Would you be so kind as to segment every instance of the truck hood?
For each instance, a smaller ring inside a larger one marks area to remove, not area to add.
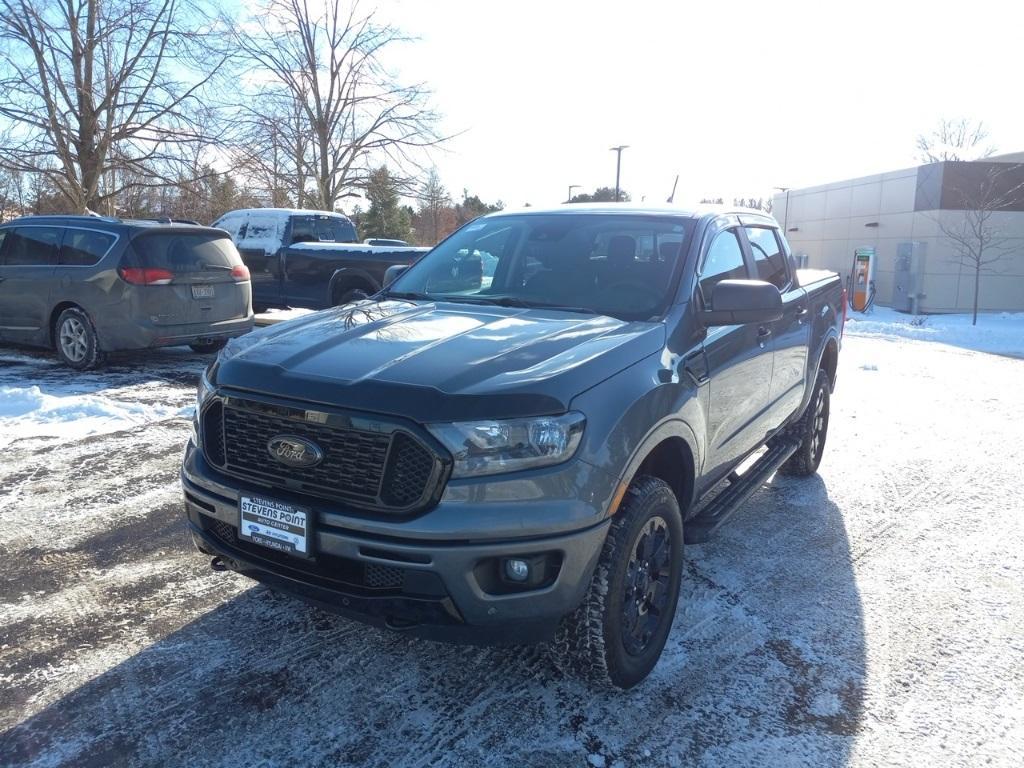
[[[509,308],[458,303],[418,303],[390,300],[330,309],[253,332],[261,338],[235,354],[231,344],[223,353],[215,375],[217,386],[334,406],[408,417],[423,422],[544,415],[567,411],[572,398],[664,346],[664,327],[659,323],[635,322],[540,308]]]

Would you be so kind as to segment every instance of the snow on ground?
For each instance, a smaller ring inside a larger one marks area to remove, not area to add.
[[[847,323],[847,331],[858,335],[891,338],[895,337],[936,342],[981,351],[1024,358],[1024,313],[987,313],[979,314],[976,325],[972,325],[971,314],[927,315],[915,316],[890,309],[876,306],[864,314],[851,311]]]
[[[176,376],[183,360],[197,361],[197,368],[203,358],[176,350],[164,350],[148,353],[135,360],[125,357],[115,359],[112,366],[102,373],[90,372],[73,375],[51,355],[44,353],[16,352],[7,348],[0,348],[0,449],[19,439],[31,438],[37,441],[56,443],[120,431],[170,418],[190,418],[193,401],[180,397],[164,401],[165,385],[159,378],[162,369],[170,364]],[[151,370],[154,381],[147,381],[145,376],[126,379],[122,371]]]
[[[817,477],[772,479],[708,544],[690,547],[677,620],[660,664],[650,679],[629,693],[593,691],[556,671],[537,649],[470,648],[417,641],[331,616],[230,573],[213,573],[187,540],[176,477],[189,422],[177,416],[60,442],[26,436],[7,441],[0,471],[0,765],[578,766],[1020,766],[1024,760],[1024,504],[1021,494],[1024,361],[888,335],[861,336],[852,322],[844,346],[825,459]],[[90,377],[71,376],[48,358],[0,350],[0,388],[90,383],[89,395],[115,403],[133,398],[180,408],[190,402],[202,360],[186,354],[127,361]]]

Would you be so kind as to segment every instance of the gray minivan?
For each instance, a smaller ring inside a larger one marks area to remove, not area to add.
[[[229,338],[247,333],[253,326],[250,276],[229,236],[221,230],[183,223],[119,219],[85,215],[23,217],[0,225],[0,341],[52,347],[70,367],[85,370],[99,365],[107,352],[187,344],[200,353],[217,351]]]

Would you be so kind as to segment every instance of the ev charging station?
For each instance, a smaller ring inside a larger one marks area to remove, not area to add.
[[[875,271],[876,253],[874,247],[866,246],[855,249],[852,269],[849,277],[851,302],[852,309],[859,312],[864,312],[873,304],[875,297]]]

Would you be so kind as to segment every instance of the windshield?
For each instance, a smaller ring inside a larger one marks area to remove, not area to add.
[[[692,223],[683,217],[560,213],[510,215],[483,219],[467,225],[427,254],[389,287],[388,294],[407,298],[483,302],[516,306],[551,306],[630,319],[647,319],[661,313],[669,302],[677,266]]]

